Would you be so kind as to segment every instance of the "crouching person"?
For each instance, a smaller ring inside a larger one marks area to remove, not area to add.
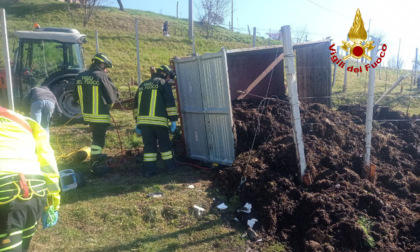
[[[60,198],[59,175],[53,151],[49,143],[46,131],[36,122],[30,118],[17,114],[0,106],[0,251],[27,251],[31,240],[35,232],[38,221],[41,217],[44,228],[52,226],[57,223]]]
[[[58,104],[55,96],[50,89],[46,86],[33,87],[27,96],[26,96],[24,101],[26,105],[26,107],[30,107],[31,114],[31,118],[35,120],[39,124],[46,130],[48,137],[49,135],[49,127],[51,118],[54,112],[57,112],[57,115],[61,116],[62,112]]]

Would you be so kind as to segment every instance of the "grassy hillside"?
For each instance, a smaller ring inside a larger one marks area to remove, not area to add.
[[[85,51],[85,59],[87,66],[90,62],[90,58],[96,53],[95,30],[98,30],[99,44],[99,52],[105,52],[112,59],[114,67],[110,70],[110,76],[122,92],[123,98],[127,93],[127,84],[132,77],[137,81],[136,58],[135,25],[135,17],[139,21],[139,36],[141,76],[142,81],[150,77],[149,66],[158,66],[169,63],[169,59],[175,56],[187,56],[192,54],[191,42],[188,37],[188,20],[165,16],[143,11],[129,9],[122,13],[118,8],[101,7],[95,12],[87,26],[83,27],[83,17],[82,10],[75,4],[70,5],[71,12],[68,11],[67,3],[43,0],[33,1],[22,1],[18,3],[13,3],[9,0],[0,0],[0,7],[6,9],[7,23],[10,51],[17,46],[17,41],[13,33],[16,30],[32,30],[35,22],[39,23],[42,27],[59,27],[74,28],[87,35],[88,43],[84,45]],[[223,28],[217,27],[213,33],[213,37],[218,39],[204,39],[202,27],[196,22],[195,26],[196,42],[196,53],[201,54],[219,51],[222,46],[227,49],[248,47],[252,46],[252,36],[236,33],[232,33]],[[170,37],[163,37],[161,29],[164,20],[169,20]],[[256,45],[268,45],[268,40],[261,38],[257,38]],[[1,51],[0,59],[3,60]]]

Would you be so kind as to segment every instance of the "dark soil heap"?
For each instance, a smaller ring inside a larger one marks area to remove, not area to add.
[[[250,102],[241,102],[233,105],[233,110],[235,122],[237,159],[232,166],[220,172],[219,186],[232,195],[238,193],[242,202],[252,203],[252,212],[256,214],[259,226],[254,227],[259,231],[284,243],[289,251],[420,251],[420,171],[419,158],[420,126],[413,121],[397,121],[405,118],[403,114],[386,109],[376,110],[373,130],[371,160],[376,167],[376,184],[369,182],[363,168],[363,157],[365,150],[365,114],[366,108],[358,106],[340,107],[337,112],[319,104],[301,104],[302,125],[307,165],[307,170],[312,175],[313,183],[308,187],[299,182],[297,162],[292,129],[289,103],[282,101],[265,100],[262,104]],[[388,119],[398,119],[393,122],[381,122],[381,118]],[[238,190],[242,176],[246,180]]]

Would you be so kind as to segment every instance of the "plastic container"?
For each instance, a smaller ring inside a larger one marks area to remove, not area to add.
[[[62,191],[65,192],[77,188],[77,183],[76,176],[75,172],[71,169],[67,169],[59,172],[60,176],[60,180],[61,186]]]

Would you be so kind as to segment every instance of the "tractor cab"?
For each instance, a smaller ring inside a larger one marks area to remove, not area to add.
[[[33,31],[16,31],[15,34],[19,40],[19,45],[15,52],[14,63],[12,67],[14,87],[14,95],[17,102],[21,102],[33,86],[48,86],[56,96],[58,103],[66,118],[72,118],[81,112],[78,104],[73,101],[73,94],[74,80],[77,74],[85,69],[82,44],[86,42],[86,36],[75,29],[59,28],[37,28]]]

